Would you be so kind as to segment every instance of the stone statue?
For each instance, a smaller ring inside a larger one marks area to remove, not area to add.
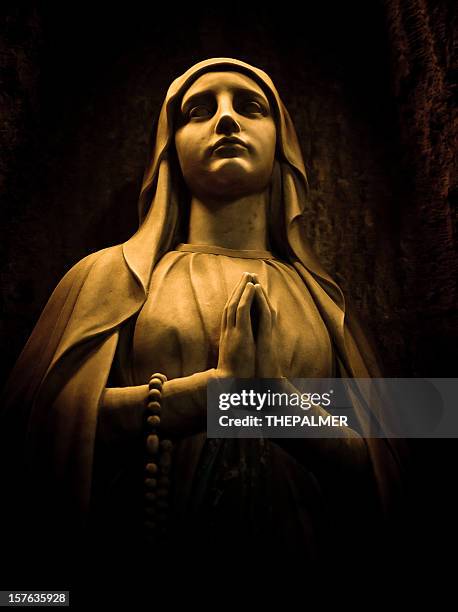
[[[199,62],[171,84],[163,104],[139,199],[140,227],[124,244],[93,252],[74,266],[56,287],[14,369],[7,388],[4,419],[34,493],[33,517],[58,537],[68,537],[68,524],[73,534],[114,555],[165,542],[169,549],[195,550],[196,545],[210,551],[241,547],[261,553],[266,546],[297,551],[310,563],[321,554],[323,527],[329,524],[329,505],[344,499],[340,512],[354,513],[349,499],[367,500],[378,517],[388,508],[400,479],[395,450],[388,440],[365,440],[352,431],[343,438],[315,440],[218,440],[206,438],[206,387],[211,377],[266,378],[381,376],[373,350],[336,282],[324,271],[306,242],[302,212],[307,186],[303,161],[293,124],[270,78],[261,70],[236,59],[218,58]],[[148,499],[156,498],[155,466],[145,475],[143,421],[152,373],[158,373],[162,392],[160,432],[174,443],[160,518],[148,515]],[[163,520],[164,538],[149,539],[144,529],[154,532]],[[355,404],[355,413],[363,418],[364,407]]]

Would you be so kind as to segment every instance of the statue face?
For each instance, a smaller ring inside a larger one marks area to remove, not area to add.
[[[268,99],[259,85],[247,76],[237,72],[209,72],[197,79],[183,96],[175,137],[176,150],[184,178],[192,194],[203,199],[207,197],[223,201],[263,191],[269,183],[274,163],[276,140],[276,128]]]

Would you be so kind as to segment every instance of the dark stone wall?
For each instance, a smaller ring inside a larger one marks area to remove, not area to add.
[[[457,204],[457,164],[456,152],[458,119],[454,95],[456,88],[456,67],[457,19],[456,4],[448,1],[406,0],[386,0],[387,25],[391,44],[393,90],[397,109],[400,142],[399,193],[402,203],[399,216],[400,236],[400,265],[405,313],[405,335],[408,340],[408,358],[415,375],[456,376],[457,370],[456,348],[458,323]]]
[[[399,264],[406,358],[413,376],[457,377],[458,302],[457,297],[457,182],[456,151],[458,123],[455,98],[457,66],[457,18],[456,3],[444,0],[384,0],[386,20],[391,50],[391,78],[397,117],[396,125],[399,138],[399,166],[397,172],[397,191],[399,199]],[[432,583],[436,571],[443,576],[447,574],[444,553],[448,546],[456,547],[457,534],[454,518],[458,510],[454,490],[457,451],[456,440],[409,440],[413,469],[410,476],[410,500],[406,506],[411,534],[411,565],[416,566],[414,560],[437,559],[437,567],[417,568],[418,578],[425,570],[425,584]]]

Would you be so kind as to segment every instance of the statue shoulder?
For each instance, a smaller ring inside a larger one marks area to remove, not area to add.
[[[122,245],[115,245],[117,246],[108,247],[89,254],[74,264],[65,274],[62,278],[62,281],[67,278],[71,278],[85,270],[89,270],[96,264],[106,266],[112,264],[118,264],[123,258],[122,249]]]
[[[107,275],[115,273],[117,268],[124,265],[124,261],[122,249],[122,244],[99,250],[89,254],[76,263],[66,272],[57,285],[53,293],[60,292],[77,284],[83,283],[91,273],[107,274]]]
[[[109,331],[114,328],[136,311],[141,305],[143,296],[140,289],[135,293],[135,282],[124,260],[122,245],[117,245],[87,255],[70,268],[54,289],[27,341],[12,371],[4,393],[5,405],[11,405],[21,398],[29,402],[31,396],[42,382],[50,365],[54,363],[72,347],[84,340]]]
[[[65,273],[52,292],[38,320],[38,328],[45,322],[60,319],[65,311],[68,318],[72,317],[75,304],[88,301],[88,296],[93,298],[88,307],[93,305],[94,301],[97,302],[98,295],[104,291],[113,283],[113,279],[117,279],[128,274],[122,251],[122,245],[116,245],[92,253],[77,262]]]

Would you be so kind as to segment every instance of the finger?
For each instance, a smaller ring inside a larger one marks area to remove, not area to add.
[[[244,287],[246,283],[250,280],[251,274],[248,272],[243,272],[239,280],[234,287],[227,301],[228,305],[233,300],[240,287]]]
[[[270,299],[266,291],[262,285],[261,286],[262,292],[265,298],[266,302],[271,314],[273,324],[276,320],[277,316],[277,312],[275,308],[274,308]]]
[[[260,317],[259,322],[259,329],[262,334],[270,333],[272,324],[272,318],[271,313],[264,290],[260,284],[256,284],[255,287],[256,298],[259,306]]]
[[[248,282],[242,295],[238,306],[237,311],[236,325],[240,328],[246,330],[251,330],[251,321],[250,312],[251,306],[255,293],[254,285],[250,282]]]
[[[226,326],[235,326],[236,322],[236,313],[238,305],[246,285],[250,280],[251,277],[249,272],[244,272],[238,283],[234,289],[227,303],[227,315]]]

